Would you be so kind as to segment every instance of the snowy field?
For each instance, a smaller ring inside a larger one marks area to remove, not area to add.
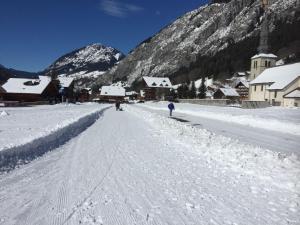
[[[162,225],[168,224],[177,225],[185,224],[234,225],[251,225],[255,224],[274,225],[300,224],[300,161],[293,155],[285,155],[254,146],[241,143],[234,139],[215,134],[204,129],[197,128],[135,106],[123,106],[125,110],[117,113],[114,108],[103,110],[97,119],[78,135],[74,136],[65,143],[53,149],[43,156],[0,176],[0,225],[26,225],[100,224],[107,225],[157,224]],[[74,108],[72,119],[103,109],[100,105],[85,105],[87,106],[69,106]],[[58,109],[40,108],[40,120],[49,120],[51,114],[46,115],[50,109],[54,115],[69,111],[66,106],[54,106]],[[15,109],[7,113],[22,116],[22,112],[30,109]],[[77,107],[81,113],[76,114]],[[19,117],[15,116],[17,122]],[[41,130],[35,132],[40,134]]]
[[[61,104],[50,106],[23,107],[17,108],[0,108],[0,151],[5,149],[24,144],[40,137],[48,135],[68,125],[73,123],[83,117],[92,113],[99,111],[100,107],[99,104],[82,104],[78,105],[72,104],[67,105]]]

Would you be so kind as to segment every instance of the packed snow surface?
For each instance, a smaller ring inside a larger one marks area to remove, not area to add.
[[[264,149],[242,144],[234,140],[180,123],[170,118],[166,118],[134,107],[124,107],[125,111],[121,112],[110,109],[104,112],[103,116],[88,129],[64,145],[40,158],[9,173],[0,175],[0,225],[21,224],[26,225],[99,224],[118,225],[147,224],[171,225],[192,224],[240,224],[244,225],[263,224],[267,225],[300,224],[299,208],[300,200],[299,180],[300,164],[295,158],[282,156]]]
[[[295,135],[300,135],[300,108],[294,108],[272,107],[260,109],[245,109],[233,107],[228,107],[206,106],[193,104],[183,103],[175,103],[176,111],[177,112],[205,118],[217,120],[244,125],[252,127],[255,127],[273,131]],[[148,102],[140,106],[142,106],[150,109],[157,110],[163,110],[168,111],[167,104],[166,102]]]

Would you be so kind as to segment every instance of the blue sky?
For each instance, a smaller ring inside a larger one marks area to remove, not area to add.
[[[99,0],[0,0],[0,63],[7,67],[29,71],[40,71],[48,66],[59,57],[68,52],[91,43],[99,43],[117,48],[126,54],[143,40],[153,35],[163,27],[173,21],[186,12],[194,9],[208,2],[207,0]]]

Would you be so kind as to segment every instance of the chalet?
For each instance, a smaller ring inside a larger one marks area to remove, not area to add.
[[[285,98],[287,103],[288,99],[292,98],[297,92],[293,92],[300,87],[300,63],[293,63],[295,64],[284,65],[266,69],[258,76],[254,80],[250,82],[250,101],[266,101],[273,105],[278,106],[285,106],[284,102]],[[296,98],[292,101],[295,103],[298,103]]]
[[[85,88],[81,89],[78,93],[76,98],[77,98],[76,100],[80,102],[86,102],[90,101],[90,100],[92,93],[92,89],[90,88]]]
[[[247,78],[249,76],[249,72],[247,71],[245,72],[235,72],[233,76],[234,77],[243,77]]]
[[[60,77],[58,78],[60,86],[60,90],[62,90],[65,97],[69,99],[69,100],[74,99],[75,95],[74,94],[74,78],[64,77]]]
[[[130,100],[136,100],[138,97],[138,93],[134,91],[129,91],[125,93],[126,97]]]
[[[118,101],[124,101],[125,95],[125,89],[123,87],[115,86],[102,86],[100,94],[100,100],[103,101],[113,102]]]
[[[241,100],[246,100],[248,99],[249,87],[249,82],[245,80],[241,79],[243,80],[237,81],[239,82],[235,85],[235,89],[236,91],[239,95]]]
[[[39,76],[38,79],[11,78],[6,81],[2,86],[4,93],[0,93],[0,97],[5,101],[10,101],[29,102],[46,101],[44,100],[50,101],[54,100],[58,94],[58,83],[47,76]]]
[[[220,88],[215,92],[213,96],[215,100],[216,99],[223,99],[238,100],[240,97],[236,90],[232,88],[228,87],[224,88]]]
[[[170,93],[171,88],[172,90],[172,84],[169,79],[170,78],[164,77],[143,77],[143,90],[144,100],[164,100]]]

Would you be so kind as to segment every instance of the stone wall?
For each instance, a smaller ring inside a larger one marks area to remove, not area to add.
[[[265,101],[242,101],[242,108],[249,109],[264,108],[268,107],[270,106],[269,102]]]
[[[232,102],[232,101],[228,99],[179,99],[179,102],[182,103],[187,103],[203,105],[220,106],[226,106],[233,103]]]

